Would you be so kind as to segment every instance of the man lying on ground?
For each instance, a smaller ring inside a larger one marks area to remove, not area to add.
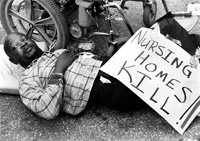
[[[21,78],[19,90],[20,96],[23,103],[26,106],[37,115],[46,119],[51,119],[56,117],[60,111],[73,115],[77,115],[83,112],[88,105],[97,104],[107,106],[120,111],[129,111],[138,110],[147,106],[140,98],[119,81],[112,77],[100,71],[100,68],[110,57],[102,57],[86,52],[81,52],[77,49],[65,50],[67,49],[60,49],[53,52],[43,52],[36,44],[33,40],[20,33],[12,33],[5,38],[4,49],[11,62],[18,64],[25,68]],[[168,35],[175,39],[180,41],[182,48],[192,55],[194,54],[199,43],[195,41],[200,41],[197,35],[190,36],[174,19],[170,18],[168,19],[164,19],[159,22],[161,33]],[[110,83],[104,83],[101,78],[107,79]]]

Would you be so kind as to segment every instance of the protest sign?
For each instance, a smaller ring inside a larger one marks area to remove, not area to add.
[[[191,66],[190,63],[191,56],[179,46],[173,42],[167,39],[162,35],[158,33],[153,30],[145,28],[140,28],[125,44],[106,64],[102,66],[101,70],[110,75],[118,79],[136,94],[149,105],[158,113],[173,127],[181,134],[185,133],[184,132],[199,112],[200,98],[200,75],[199,70],[200,66],[196,69]]]

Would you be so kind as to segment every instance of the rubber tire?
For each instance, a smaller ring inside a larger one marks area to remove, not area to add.
[[[143,17],[143,22],[146,27],[151,27],[154,23],[156,19],[157,9],[157,4],[155,0],[153,0],[153,5],[155,8],[155,15],[153,12],[150,5],[148,5],[144,6]]]
[[[61,48],[65,48],[68,42],[69,38],[69,33],[67,23],[64,17],[60,11],[60,10],[59,6],[55,4],[52,0],[34,0],[32,1],[37,3],[45,9],[53,20],[54,24],[55,23],[57,35],[57,40],[56,49]],[[12,16],[9,15],[9,10],[12,6],[12,4],[14,0],[1,0],[0,3],[0,16],[2,25],[5,30],[7,34],[18,31],[15,26],[15,24],[12,19]],[[49,45],[49,43],[46,44]]]

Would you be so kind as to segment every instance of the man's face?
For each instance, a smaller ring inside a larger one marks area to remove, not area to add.
[[[40,50],[36,44],[33,40],[27,38],[25,35],[21,34],[15,34],[10,37],[9,55],[10,53],[9,57],[16,62],[20,64],[23,63],[29,63],[33,61],[35,58],[36,60],[37,55],[39,51]]]

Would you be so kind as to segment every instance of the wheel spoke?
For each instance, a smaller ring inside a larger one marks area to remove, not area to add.
[[[28,33],[27,31],[26,35],[28,38],[32,38],[32,33],[33,35],[34,28],[30,27],[32,28],[29,28]]]
[[[27,22],[31,24],[32,24],[32,21],[31,21],[25,17],[25,16],[20,14],[20,13],[10,9],[9,11],[11,12],[9,13],[10,15],[15,17],[19,20]]]
[[[15,32],[20,32],[25,34],[29,37],[37,41],[45,41],[46,43],[47,44],[51,44],[55,39],[59,44],[59,48],[63,48],[64,44],[68,42],[68,28],[65,17],[64,17],[62,13],[60,13],[60,7],[53,1],[55,0],[22,0],[18,1],[12,0],[0,0],[2,5],[1,6],[1,11],[2,11],[1,15],[1,19],[4,23],[6,33]],[[67,30],[62,30],[62,29],[66,29]]]
[[[38,27],[35,28],[44,40],[50,45],[52,41],[44,31],[44,30]]]
[[[26,15],[28,19],[32,20],[30,21],[35,21],[35,17],[33,9],[33,4],[32,0],[24,0],[25,4]]]
[[[39,26],[48,25],[53,25],[54,23],[53,19],[51,17],[47,17],[49,18],[42,19],[35,22],[35,26]]]

